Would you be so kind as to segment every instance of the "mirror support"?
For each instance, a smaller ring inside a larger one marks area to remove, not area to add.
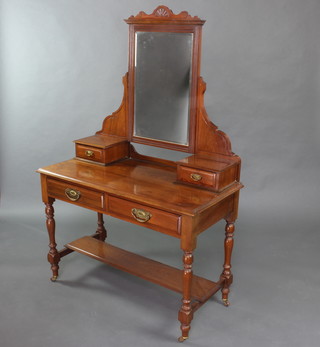
[[[108,148],[110,152],[115,150],[118,154],[113,156],[112,160],[129,157],[134,153],[128,143],[133,142],[159,147],[186,152],[201,156],[218,154],[229,157],[238,157],[231,151],[231,143],[228,136],[217,127],[208,117],[204,104],[204,94],[207,86],[200,75],[201,41],[202,33],[202,26],[205,21],[198,18],[197,16],[193,17],[184,11],[179,14],[174,14],[170,9],[165,6],[159,6],[150,15],[142,12],[125,20],[129,25],[129,70],[123,78],[124,93],[121,105],[115,112],[105,118],[103,122],[102,129],[93,136],[84,139],[76,140],[76,146],[100,146],[104,150]],[[134,81],[135,33],[138,31],[147,31],[171,32],[175,33],[184,32],[193,33],[192,69],[192,73],[190,89],[190,104],[189,137],[188,145],[182,145],[174,143],[139,137],[133,135],[134,123]],[[105,160],[101,160],[103,164],[107,164],[111,161]],[[129,145],[125,148],[124,140]]]
[[[100,135],[110,135],[123,137],[128,138],[128,72],[122,77],[122,82],[124,87],[123,98],[121,104],[118,109],[110,115],[105,118],[103,122],[102,129],[95,134]]]

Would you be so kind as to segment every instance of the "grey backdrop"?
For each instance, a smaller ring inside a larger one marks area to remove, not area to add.
[[[179,327],[176,317],[180,298],[176,294],[109,268],[75,253],[62,260],[60,282],[53,284],[48,281],[50,273],[46,260],[47,242],[37,168],[73,157],[74,151],[72,140],[89,135],[100,129],[103,118],[117,109],[122,97],[121,78],[127,70],[127,25],[123,19],[142,10],[149,13],[161,3],[157,1],[57,0],[3,0],[1,7],[1,155],[0,327],[1,346],[47,347],[54,346],[175,346]],[[183,0],[164,2],[176,13],[185,10],[206,20],[203,35],[202,74],[207,84],[205,100],[209,117],[231,137],[234,151],[243,158],[242,181],[246,187],[242,192],[233,259],[235,279],[231,296],[231,306],[226,310],[219,302],[219,295],[204,306],[195,314],[188,346],[318,346],[320,337],[319,215],[320,47],[320,0]],[[180,267],[179,243],[169,237],[108,218],[109,242]],[[198,273],[216,279],[221,269],[222,260],[223,224],[219,223],[199,237],[195,268]],[[95,215],[88,211],[56,202],[58,246],[95,229]],[[168,156],[167,152],[139,146],[140,151]]]

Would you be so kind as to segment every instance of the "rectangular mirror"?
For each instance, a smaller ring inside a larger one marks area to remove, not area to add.
[[[187,32],[149,32],[137,31],[135,35],[134,98],[134,114],[133,135],[136,137],[172,143],[184,146],[189,146],[190,101],[191,78],[192,74],[193,33]]]

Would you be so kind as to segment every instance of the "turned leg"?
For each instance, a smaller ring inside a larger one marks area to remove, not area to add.
[[[103,215],[102,213],[97,213],[98,217],[98,221],[97,223],[98,225],[96,233],[99,234],[99,240],[104,241],[106,240],[107,234],[106,230],[104,226]]]
[[[57,245],[55,241],[55,228],[54,211],[53,204],[54,200],[52,200],[45,204],[46,222],[46,224],[49,236],[49,247],[50,249],[48,255],[48,260],[51,265],[51,268],[53,276],[51,277],[51,281],[56,281],[58,274],[60,255],[57,250],[56,247]]]
[[[225,229],[225,234],[224,249],[225,255],[224,260],[223,271],[220,277],[224,280],[223,285],[221,290],[222,292],[222,299],[225,306],[229,306],[229,302],[228,297],[230,290],[230,284],[231,286],[233,280],[233,276],[231,270],[231,258],[234,241],[233,242],[233,237],[235,228],[234,226],[234,222],[229,222],[228,220]]]
[[[193,253],[189,251],[184,251],[183,260],[184,267],[183,272],[183,293],[182,304],[181,308],[179,312],[179,320],[181,323],[180,329],[181,327],[182,337],[181,335],[177,341],[182,342],[188,338],[190,329],[190,324],[193,318],[193,314],[191,304],[191,287],[193,274],[192,269],[193,257]]]

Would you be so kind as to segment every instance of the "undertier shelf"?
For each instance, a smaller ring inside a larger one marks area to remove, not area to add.
[[[93,238],[88,235],[67,244],[66,247],[77,252],[81,253],[107,264],[136,276],[160,285],[177,292],[182,293],[183,289],[182,279],[183,275],[183,271],[179,269],[170,266],[130,252]],[[192,299],[203,303],[221,288],[221,281],[214,282],[198,276],[193,275],[191,294]]]

